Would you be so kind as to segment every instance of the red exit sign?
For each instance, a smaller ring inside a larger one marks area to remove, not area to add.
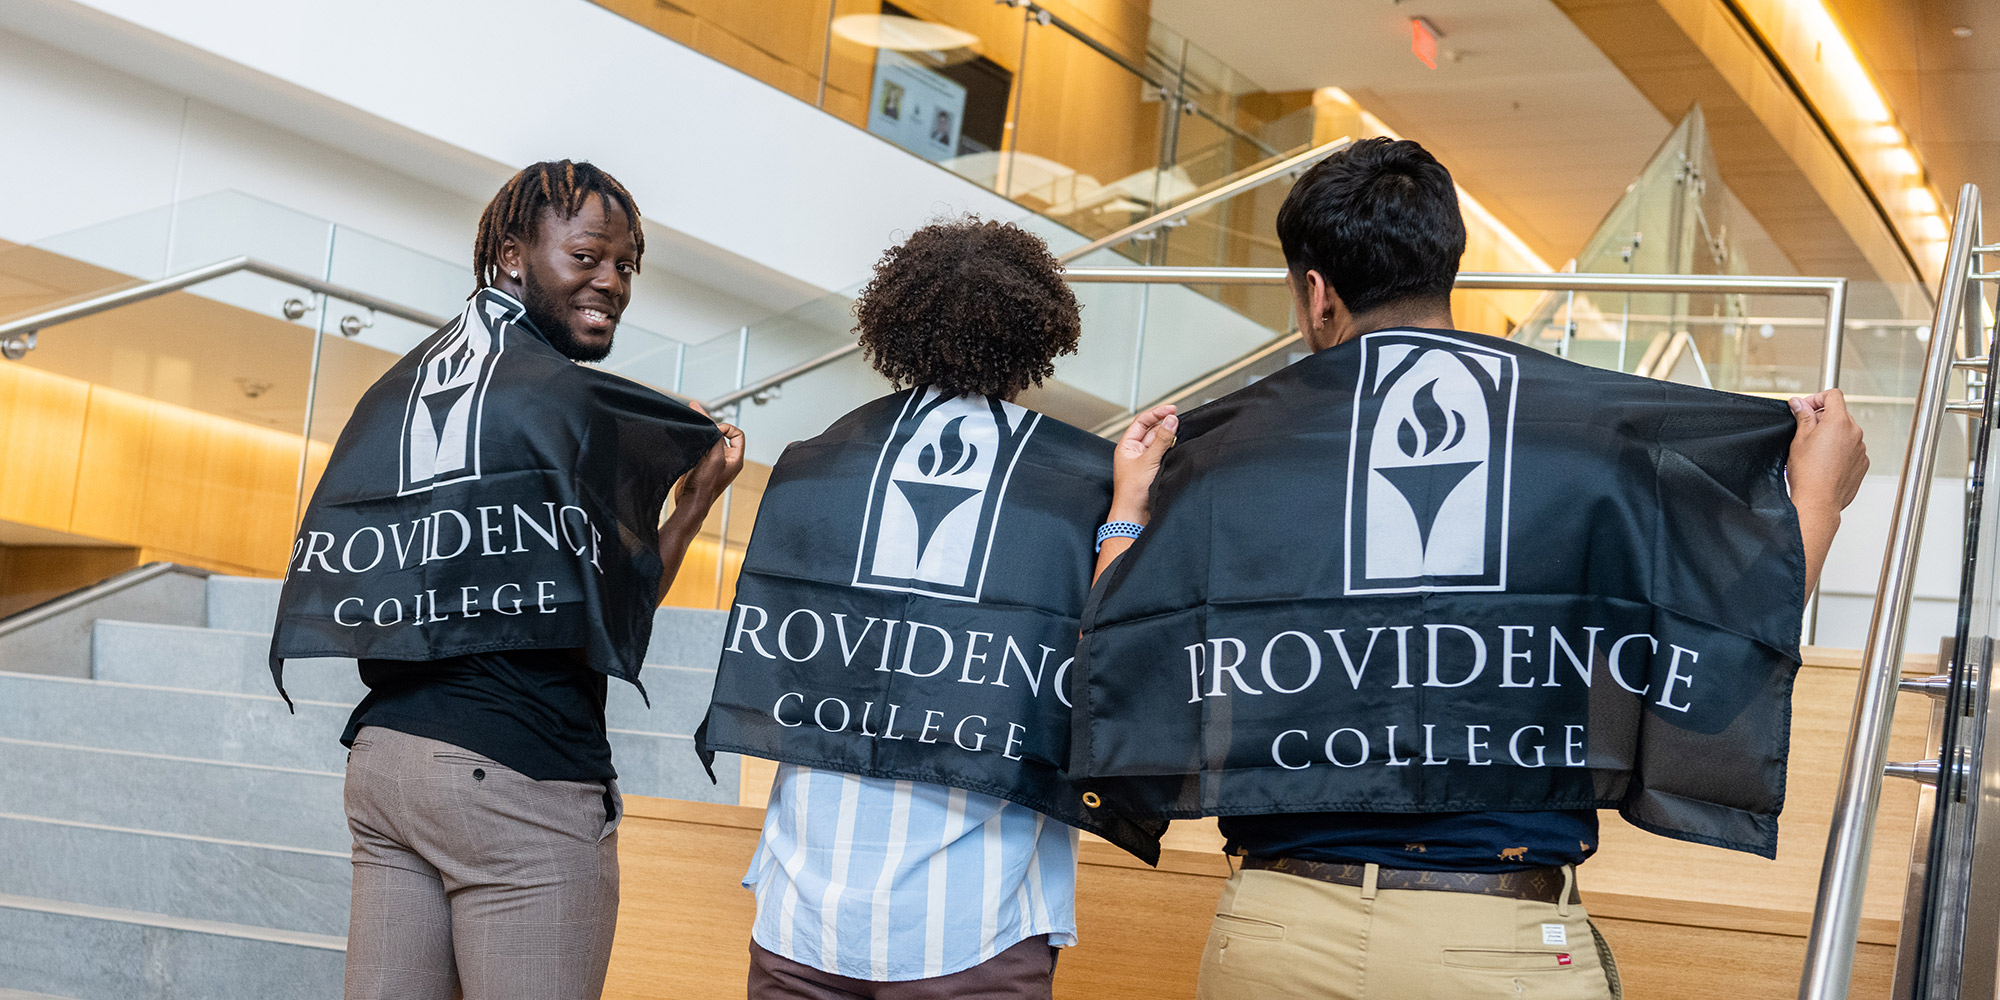
[[[1410,19],[1411,35],[1411,51],[1430,69],[1437,69],[1438,40],[1441,35],[1436,28],[1424,18],[1419,17]]]

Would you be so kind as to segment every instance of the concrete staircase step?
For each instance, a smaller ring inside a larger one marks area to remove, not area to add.
[[[607,725],[613,729],[691,736],[705,715],[713,692],[714,669],[649,665],[640,673],[646,692],[645,699],[629,684],[614,680],[609,685],[606,709]]]
[[[348,706],[298,701],[290,712],[278,697],[0,673],[0,737],[18,741],[242,765],[285,768],[337,775],[344,774],[346,750],[337,742],[351,710]],[[680,718],[688,731],[673,734],[614,726],[609,738],[622,789],[631,794],[723,802],[735,802],[737,763],[734,756],[718,760],[718,784],[711,784],[692,749],[693,719]],[[646,713],[635,697],[617,713],[635,726],[653,726],[670,716],[691,716],[689,707],[676,701],[660,712]],[[657,670],[668,677],[685,677],[687,671]],[[0,774],[0,802],[6,797],[6,777]]]
[[[272,630],[282,590],[283,580],[216,575],[208,578],[206,594],[206,625],[211,628],[269,634]]]
[[[725,611],[669,607],[656,608],[652,637],[643,663],[698,668],[712,672],[719,659],[724,640],[729,613]]]
[[[351,848],[342,802],[343,773],[25,741],[0,736],[0,813],[43,817],[117,827],[339,852]]]
[[[0,736],[39,742],[336,772],[345,770],[345,749],[336,741],[351,710],[348,706],[299,700],[292,711],[272,693],[251,694],[0,673]]]
[[[723,642],[728,611],[663,606],[655,612],[653,640],[644,659],[645,663],[710,668],[715,665]],[[213,575],[207,582],[207,626],[212,628],[269,635],[272,631],[282,587],[281,580]]]
[[[715,763],[716,782],[711,782],[694,751],[691,737],[681,737],[612,732],[608,735],[621,792],[629,794],[736,805],[739,799],[741,758],[734,754],[718,754]]]
[[[347,853],[281,847],[13,815],[0,815],[0,879],[0,893],[332,936],[345,935],[351,886],[351,864]]]
[[[96,622],[92,634],[93,677],[100,680],[276,696],[268,665],[270,633],[159,625],[103,619]],[[288,661],[285,672],[287,693],[298,699],[354,705],[366,692],[351,658]]]
[[[93,660],[96,680],[275,697],[267,663],[269,636],[263,634],[102,620],[95,625]],[[641,673],[652,708],[630,685],[615,681],[608,687],[607,718],[609,727],[631,731],[691,735],[705,712],[713,689],[713,663],[704,667],[650,665]],[[285,674],[287,691],[295,701],[314,701],[353,706],[367,693],[351,658],[288,661]]]
[[[346,939],[25,896],[0,895],[0,980],[24,991],[91,1000],[321,1000],[341,994]]]

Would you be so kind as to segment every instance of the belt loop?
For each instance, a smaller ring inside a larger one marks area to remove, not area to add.
[[[1361,887],[1361,898],[1365,900],[1373,900],[1377,894],[1377,889],[1379,866],[1374,863],[1367,863],[1364,867],[1363,879]]]
[[[1564,881],[1558,903],[1558,915],[1566,919],[1569,915],[1570,902],[1575,889],[1575,870],[1573,865],[1564,865],[1562,869],[1564,876]]]

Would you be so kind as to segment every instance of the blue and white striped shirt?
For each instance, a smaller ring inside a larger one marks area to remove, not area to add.
[[[1058,948],[1076,944],[1074,904],[1078,834],[1074,829],[1004,799],[928,783],[879,779],[793,765],[779,766],[760,841],[743,884],[757,894],[753,939],[768,951],[826,972],[869,981],[900,981],[946,975],[967,969],[1032,936],[1047,935]]]

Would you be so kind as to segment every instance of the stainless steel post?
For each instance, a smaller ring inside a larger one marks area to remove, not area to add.
[[[303,507],[307,501],[305,485],[310,462],[310,452],[318,382],[326,335],[326,321],[331,309],[331,300],[322,293],[319,303],[319,314],[315,321],[313,346],[309,368],[304,406],[301,447],[295,485],[295,510],[294,527],[295,533],[303,523]],[[330,280],[338,226],[329,226],[326,256],[322,269],[324,276]]]
[[[1843,1000],[1848,994],[1883,773],[1918,552],[1954,353],[1954,336],[1966,287],[1979,210],[1979,191],[1967,184],[1961,193],[1936,304],[1934,322],[1863,661],[1864,666],[1851,727],[1851,737],[1836,800],[1799,993],[1800,1000]]]
[[[1826,321],[1821,385],[1822,389],[1831,389],[1839,387],[1844,338],[1847,291],[1847,280],[1839,279],[1826,290]]]

